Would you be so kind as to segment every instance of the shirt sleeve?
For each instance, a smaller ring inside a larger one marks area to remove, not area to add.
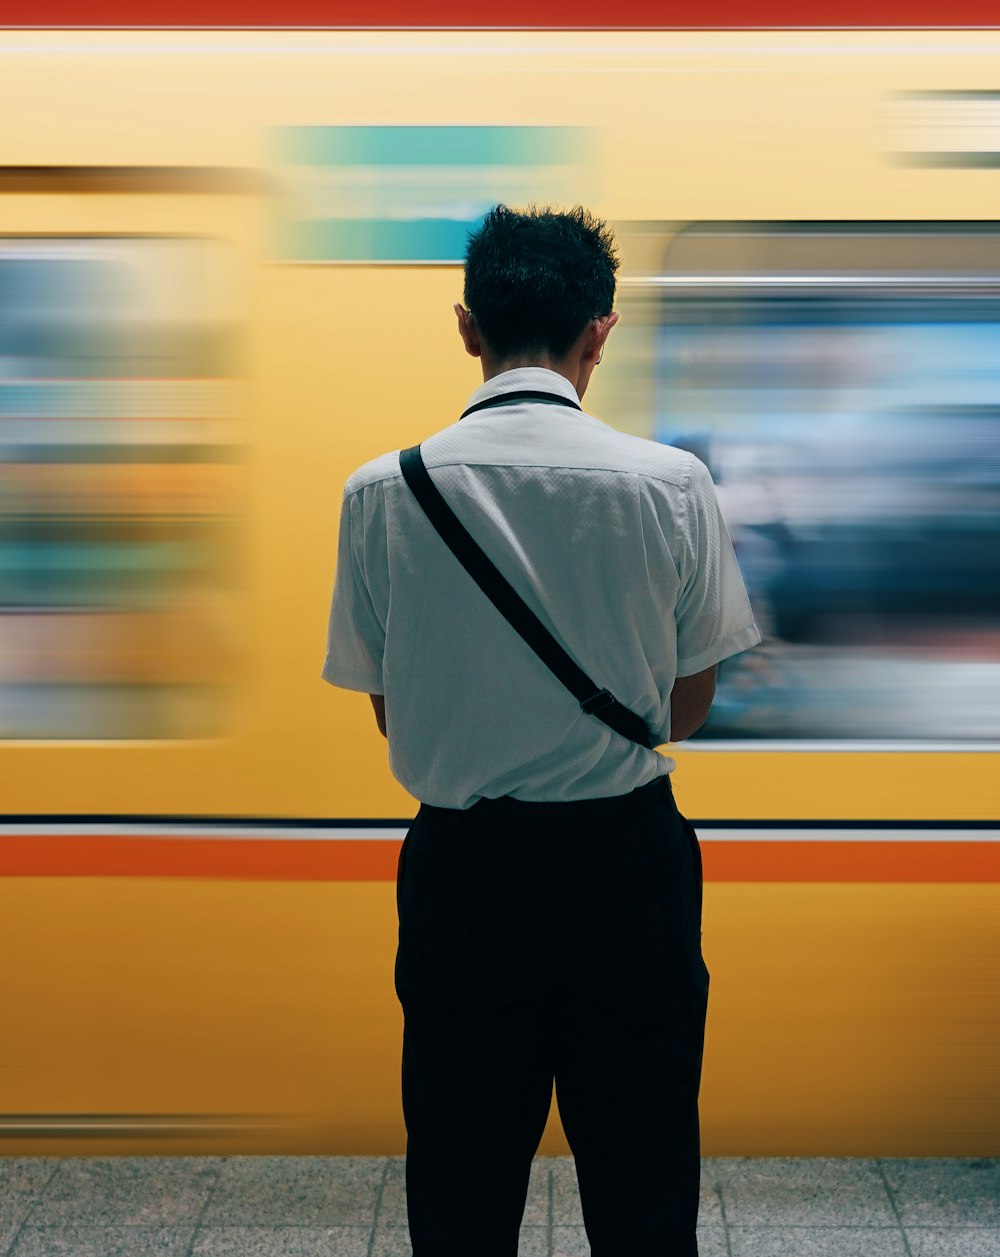
[[[690,676],[755,645],[761,640],[733,547],[722,514],[714,484],[707,468],[700,460],[694,459],[686,496],[687,530],[682,589],[676,610],[677,648],[677,676]]]
[[[383,660],[385,644],[385,631],[377,616],[366,580],[364,562],[364,525],[363,490],[350,493],[345,490],[341,511],[337,558],[327,635],[327,650],[321,677],[331,684],[342,688],[377,694],[383,693]]]

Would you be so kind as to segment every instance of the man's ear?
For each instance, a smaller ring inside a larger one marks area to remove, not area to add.
[[[603,346],[611,330],[619,320],[620,316],[617,311],[613,311],[608,315],[603,317],[598,321],[599,325],[600,345]]]
[[[471,315],[461,304],[457,303],[453,307],[457,315],[459,331],[467,352],[473,357],[481,357],[482,351],[481,343]]]
[[[612,311],[609,315],[597,317],[590,322],[584,332],[582,343],[585,347],[583,351],[584,360],[592,359],[595,366],[602,358],[605,344],[610,331],[619,318],[618,312]]]

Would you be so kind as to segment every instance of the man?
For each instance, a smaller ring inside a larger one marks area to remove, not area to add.
[[[669,783],[674,761],[617,732],[577,701],[487,598],[435,530],[402,477],[398,450],[360,467],[345,485],[324,679],[370,695],[394,775],[421,803],[400,854],[397,888],[400,933],[394,984],[404,1012],[402,1099],[407,1132],[406,1203],[414,1257],[516,1257],[531,1163],[547,1120],[553,1088],[575,1162],[586,1229],[594,1257],[696,1257],[701,1142],[697,1108],[709,979],[701,953],[701,859],[695,832],[676,809]],[[709,473],[692,454],[615,431],[578,406],[615,322],[616,247],[608,227],[583,210],[514,212],[501,204],[470,237],[458,327],[467,352],[481,359],[484,379],[464,416],[422,443],[421,454],[435,486],[484,552],[588,676],[646,722],[651,746],[685,739],[705,722],[715,691],[716,664],[760,640]]]

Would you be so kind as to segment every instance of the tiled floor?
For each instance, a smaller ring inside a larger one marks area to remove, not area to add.
[[[411,1257],[406,1226],[404,1160],[400,1157],[231,1157],[65,1158],[0,1158],[0,1257],[315,1257]],[[710,1158],[703,1160],[699,1239],[700,1257],[1000,1257],[1000,1159],[884,1159]],[[588,1257],[573,1159],[535,1158],[521,1233],[520,1257]]]

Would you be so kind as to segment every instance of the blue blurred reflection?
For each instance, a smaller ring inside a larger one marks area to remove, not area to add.
[[[777,276],[777,291],[764,292],[764,276],[748,267],[743,276],[698,276],[699,292],[687,276],[660,300],[654,433],[660,440],[692,450],[710,465],[765,642],[757,649],[722,666],[717,701],[700,738],[1000,739],[1000,283],[986,286],[998,249],[983,250],[984,270],[942,273],[931,248],[923,260],[939,274],[893,271],[891,248],[881,278],[871,266],[861,276],[848,239],[842,242],[844,283],[834,284],[837,256],[826,239],[822,273],[793,288],[787,270]]]
[[[223,731],[225,694],[235,662],[231,599],[236,504],[235,462],[240,458],[232,378],[236,328],[222,250],[215,242],[194,239],[111,237],[21,239],[0,239],[0,738],[136,738],[201,736]]]

